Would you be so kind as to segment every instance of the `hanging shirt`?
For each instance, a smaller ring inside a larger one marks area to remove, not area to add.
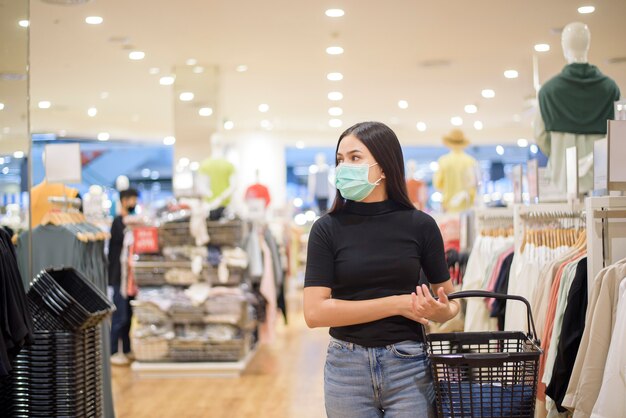
[[[477,163],[474,158],[462,152],[453,151],[441,157],[438,162],[439,168],[435,174],[433,180],[433,185],[442,192],[443,197],[442,201],[442,205],[445,211],[459,212],[468,209],[473,205],[476,193],[477,180],[476,175]]]
[[[414,204],[417,209],[422,210],[425,208],[425,203],[427,199],[427,188],[426,183],[420,180],[412,179],[408,179],[406,182],[407,190],[410,201]]]
[[[235,169],[234,165],[225,159],[219,158],[210,158],[203,161],[200,166],[198,172],[208,177],[210,182],[210,190],[212,194],[206,201],[211,202],[215,200],[228,190],[230,186],[231,176],[235,173]],[[222,202],[222,206],[225,207],[231,202],[230,196]]]
[[[269,206],[271,200],[270,195],[268,188],[264,185],[259,183],[255,183],[247,188],[245,195],[245,199],[263,199],[265,202],[265,207]]]

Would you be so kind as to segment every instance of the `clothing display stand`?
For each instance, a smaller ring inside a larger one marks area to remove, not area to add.
[[[593,280],[601,269],[626,257],[626,197],[589,197],[585,201],[587,224],[588,258],[588,277],[591,285]]]

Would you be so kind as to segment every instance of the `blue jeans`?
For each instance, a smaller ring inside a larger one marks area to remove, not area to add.
[[[430,366],[422,342],[406,341],[382,347],[369,348],[331,338],[327,354],[324,382],[326,414],[330,418],[401,418],[434,417],[434,388]]]
[[[125,298],[121,294],[119,285],[113,285],[113,301],[116,307],[116,309],[112,315],[111,334],[111,354],[114,354],[118,352],[119,341],[122,340],[122,349],[124,354],[127,354],[131,352],[130,332],[132,316],[132,306],[130,305],[131,297]]]

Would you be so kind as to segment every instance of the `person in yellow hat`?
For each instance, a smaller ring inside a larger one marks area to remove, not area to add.
[[[445,212],[461,212],[473,206],[478,182],[477,175],[478,164],[476,160],[463,151],[469,145],[469,141],[462,131],[458,129],[455,129],[443,137],[443,142],[445,146],[449,148],[451,152],[441,157],[438,161],[439,167],[433,178],[433,186],[442,193],[442,206]]]

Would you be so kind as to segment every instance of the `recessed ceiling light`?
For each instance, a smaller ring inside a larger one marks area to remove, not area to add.
[[[324,13],[329,17],[341,17],[345,15],[345,14],[344,10],[340,9],[329,9]]]
[[[24,152],[20,151],[17,151],[13,153],[13,157],[17,159],[21,159],[24,158],[25,155]]]
[[[478,109],[478,108],[476,105],[472,104],[467,104],[469,105],[465,105],[464,109],[466,113],[470,114],[474,114],[477,113]]]
[[[496,153],[501,156],[505,154],[504,153],[505,151],[503,146],[499,145],[496,148]]]
[[[425,122],[421,122],[421,121],[416,124],[416,126],[417,130],[421,132],[425,132],[427,130],[427,126]]]
[[[176,142],[176,138],[173,136],[167,136],[163,138],[163,144],[169,146],[174,145]]]
[[[269,105],[263,103],[258,106],[258,110],[263,113],[265,113],[269,111]]]
[[[102,132],[97,135],[97,139],[100,141],[108,141],[110,138],[110,134],[106,132]]]
[[[589,14],[594,12],[595,11],[595,7],[593,6],[582,6],[578,8],[578,13],[581,14]]]
[[[49,101],[39,101],[38,103],[38,107],[41,109],[47,109],[51,107],[51,102]]]
[[[338,55],[343,54],[344,50],[342,47],[338,46],[331,46],[326,49],[326,53],[330,55]]]
[[[273,124],[268,120],[262,120],[260,123],[261,127],[266,130],[270,130],[273,128]]]
[[[155,75],[159,74],[160,70],[160,69],[156,67],[153,67],[149,69],[149,74],[154,75]]]
[[[482,130],[484,126],[483,125],[482,121],[477,121],[479,120],[475,121],[473,125],[476,130]]]
[[[145,53],[142,51],[131,51],[129,54],[129,59],[134,60],[141,60],[145,58]]]
[[[299,149],[304,149],[305,147],[306,146],[304,141],[297,141],[296,144],[296,148]]]
[[[402,109],[407,109],[409,105],[407,101],[405,100],[399,100],[398,103],[398,107]]]
[[[450,121],[453,126],[460,126],[463,124],[463,120],[462,118],[458,116],[455,116],[451,118]]]
[[[191,162],[189,166],[192,171],[197,171],[200,167],[200,163],[196,161],[192,162]]]
[[[519,74],[518,71],[514,70],[505,70],[504,73],[505,78],[509,79],[513,79],[518,78]]]
[[[338,119],[330,119],[328,123],[330,127],[337,128],[341,127],[343,123],[342,120]]]
[[[200,66],[195,66],[192,71],[196,74],[200,74],[204,72],[204,67]]]
[[[175,77],[173,76],[164,76],[159,79],[159,83],[162,85],[173,85],[175,81]]]
[[[541,43],[543,44],[537,44],[534,46],[534,50],[537,52],[546,52],[550,51],[550,45]]]
[[[338,107],[332,107],[328,109],[328,111],[329,115],[334,116],[340,116],[344,113],[343,112],[342,108]]]
[[[536,154],[538,153],[539,149],[537,145],[536,144],[532,144],[531,146],[530,144],[530,149],[531,153]]]
[[[0,110],[3,110],[5,107],[4,103],[1,103],[0,101]]]
[[[85,21],[87,24],[94,25],[98,25],[102,23],[103,23],[103,18],[99,16],[88,16],[90,17],[86,17]]]
[[[25,28],[29,27],[29,20],[20,20],[18,23],[19,26]]]
[[[186,60],[186,65],[193,66],[197,64],[197,60],[193,58],[191,58]]]
[[[102,98],[103,100],[108,98],[109,96],[109,92],[103,91],[105,92],[101,92],[100,96],[101,100]]]
[[[328,99],[332,101],[339,101],[343,99],[343,94],[340,92],[329,92],[328,95]]]
[[[239,65],[236,67],[236,71],[239,72],[246,72],[248,70],[248,66],[244,65]]]
[[[517,140],[517,145],[522,148],[524,148],[528,147],[529,143],[529,141],[525,138],[521,138]]]
[[[181,94],[180,92],[179,99],[182,101],[191,101],[193,100],[195,96],[193,92],[182,92]]]
[[[232,130],[234,127],[234,122],[229,120],[226,120],[223,125],[224,129],[228,130]]]
[[[494,98],[495,96],[495,91],[491,89],[485,89],[481,91],[481,94],[483,98]]]
[[[202,116],[207,117],[212,115],[213,113],[213,109],[209,107],[203,107],[198,110],[199,115]]]
[[[93,117],[95,117],[96,116],[98,112],[97,108],[93,107],[90,107],[87,112],[88,116]]]
[[[331,81],[340,81],[343,79],[343,75],[341,73],[337,72],[327,73],[327,79]]]

